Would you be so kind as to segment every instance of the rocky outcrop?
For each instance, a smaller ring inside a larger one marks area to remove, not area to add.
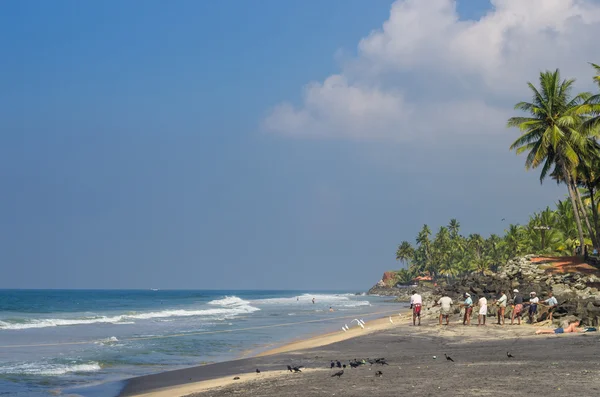
[[[455,298],[461,299],[462,294],[468,292],[472,294],[474,302],[483,295],[495,299],[500,291],[504,291],[510,299],[514,296],[513,290],[518,289],[524,298],[528,298],[530,292],[534,291],[541,300],[547,297],[548,293],[552,292],[559,302],[559,306],[554,314],[554,318],[558,324],[566,318],[580,318],[585,324],[597,326],[600,319],[600,297],[598,290],[600,279],[597,274],[586,274],[577,272],[557,273],[552,266],[551,259],[545,260],[532,255],[512,259],[499,269],[498,273],[483,275],[471,275],[452,285],[448,285],[437,291],[438,294],[444,292]],[[537,319],[545,320],[547,309],[538,305]],[[494,315],[494,305],[487,305],[491,310],[490,315]],[[510,306],[507,310],[507,316],[512,315]]]
[[[527,301],[530,292],[534,291],[541,300],[545,299],[551,291],[560,303],[554,315],[554,322],[558,325],[569,319],[581,319],[585,325],[598,326],[600,318],[600,271],[593,272],[593,268],[585,272],[567,267],[558,271],[553,265],[557,258],[543,258],[532,255],[511,259],[495,273],[469,275],[456,282],[434,288],[420,287],[388,287],[383,280],[369,290],[369,294],[389,296],[397,296],[396,301],[408,301],[412,290],[415,289],[422,295],[425,308],[430,308],[438,298],[447,293],[456,303],[462,302],[464,293],[469,291],[475,304],[481,296],[486,296],[488,300],[488,317],[496,315],[496,307],[491,302],[497,298],[500,291],[504,291],[510,300],[514,297],[513,290],[517,288]],[[540,305],[534,321],[541,321],[547,319],[547,308]],[[508,306],[505,315],[510,318],[512,314],[512,307]],[[437,310],[425,310],[425,314],[437,314]],[[455,305],[457,314],[459,309]]]

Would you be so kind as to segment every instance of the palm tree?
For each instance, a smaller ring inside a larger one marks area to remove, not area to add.
[[[448,231],[449,229],[450,233],[452,239],[456,239],[458,236],[460,228],[460,223],[455,219],[451,219],[448,226]]]
[[[519,225],[510,224],[504,238],[508,254],[510,258],[515,257],[521,253],[525,245],[522,229]]]
[[[414,249],[411,244],[407,241],[402,241],[402,242],[398,247],[396,254],[396,260],[399,260],[401,262],[408,268],[408,263],[413,259],[414,255],[415,254]]]
[[[595,95],[588,98],[586,102],[578,109],[578,114],[587,114],[591,116],[584,124],[584,128],[591,130],[595,130],[600,128],[600,93]],[[592,63],[589,64],[595,69],[596,74],[593,78],[600,88],[600,65]]]
[[[572,170],[579,164],[580,156],[585,150],[585,142],[579,129],[582,123],[582,118],[577,114],[578,108],[591,96],[586,93],[579,94],[572,98],[571,93],[575,79],[561,81],[559,69],[552,72],[548,71],[540,73],[540,90],[531,83],[527,83],[533,94],[533,102],[519,102],[514,109],[529,112],[532,117],[511,117],[508,122],[508,127],[518,127],[523,134],[510,146],[510,150],[516,150],[517,154],[528,152],[525,164],[527,170],[543,165],[540,177],[540,183],[544,180],[553,166],[559,166],[568,189],[573,208],[577,208],[575,193],[572,186]],[[585,245],[582,226],[578,211],[574,211],[581,247]]]
[[[417,267],[420,272],[431,271],[432,265],[432,253],[430,237],[431,235],[431,231],[426,223],[420,232],[419,232],[416,240],[417,244],[417,248],[415,251],[414,260]]]
[[[492,270],[496,270],[501,264],[504,259],[503,249],[503,240],[499,236],[495,234],[491,234],[487,240],[485,241],[486,249],[489,253],[489,257],[491,262]]]

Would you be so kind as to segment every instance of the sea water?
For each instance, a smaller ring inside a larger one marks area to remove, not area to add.
[[[117,381],[131,377],[191,366],[237,358],[300,337],[341,329],[344,324],[351,325],[354,315],[368,319],[370,314],[398,307],[384,298],[336,292],[278,291],[240,291],[86,290],[0,290],[0,396],[46,396],[74,392],[85,396],[89,385],[90,395],[114,395],[118,393]]]

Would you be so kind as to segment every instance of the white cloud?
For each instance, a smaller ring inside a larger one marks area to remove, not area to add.
[[[298,108],[286,103],[276,106],[263,122],[268,131],[300,137],[407,140],[416,135],[437,137],[457,133],[486,133],[503,130],[506,119],[511,113],[512,104],[528,97],[525,81],[535,80],[540,70],[560,68],[564,76],[578,76],[581,89],[590,87],[592,72],[587,62],[600,60],[589,58],[598,57],[600,30],[600,0],[492,0],[490,11],[477,21],[461,20],[454,0],[397,0],[392,6],[389,18],[379,30],[373,32],[359,42],[357,58],[343,68],[341,73],[329,77],[322,83],[314,82],[305,87],[302,104]]]

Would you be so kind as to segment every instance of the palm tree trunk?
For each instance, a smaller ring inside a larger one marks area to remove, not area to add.
[[[596,247],[597,245],[597,241],[595,233],[595,230],[591,227],[585,206],[583,204],[579,190],[573,183],[573,190],[575,191],[577,199],[585,221],[588,232],[592,241],[593,246]]]
[[[595,202],[594,196],[595,192],[592,184],[588,185],[588,189],[590,196],[592,214],[594,225],[596,232],[596,244],[594,248],[598,249],[599,247],[600,249],[600,240],[599,242],[600,236],[600,225],[598,215],[598,207]]]
[[[561,166],[562,170],[564,179],[568,189],[571,202],[573,207],[573,211],[578,231],[578,236],[580,241],[580,245],[582,252],[585,246],[585,242],[580,218],[578,209],[575,197],[575,193],[573,191],[572,186],[571,177],[564,165]]]

